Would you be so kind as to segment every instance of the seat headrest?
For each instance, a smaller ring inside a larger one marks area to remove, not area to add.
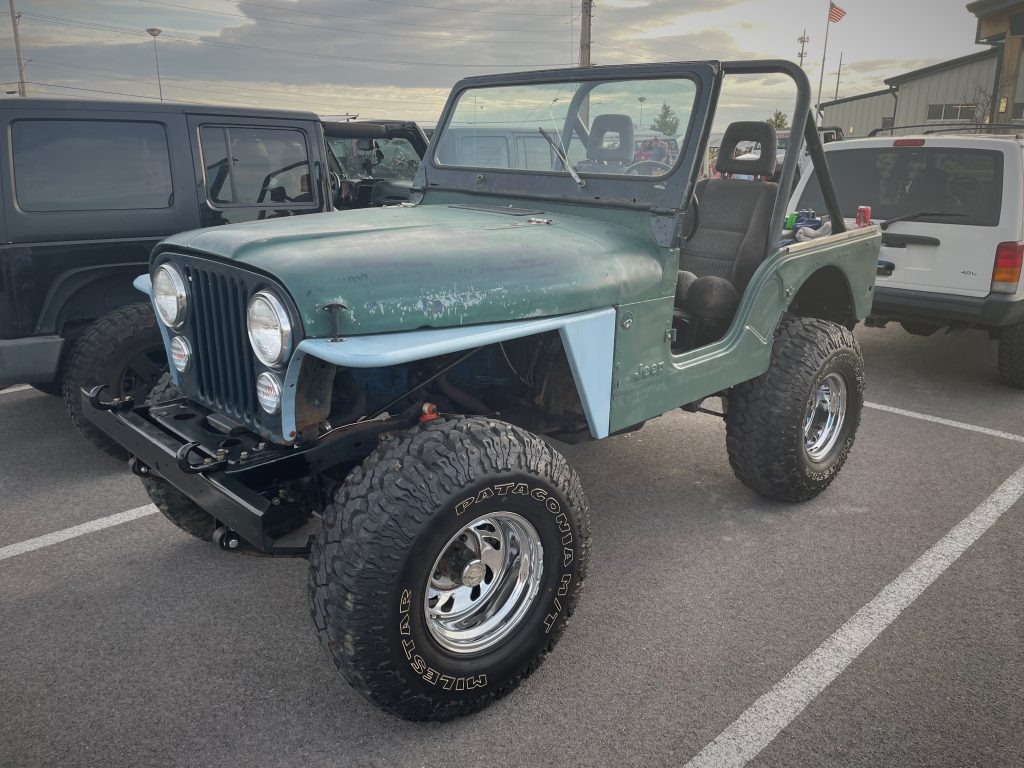
[[[726,130],[721,143],[715,167],[719,173],[742,174],[770,177],[775,173],[777,162],[777,140],[775,127],[766,122],[745,121],[731,123]],[[732,157],[739,142],[757,142],[760,146],[760,153],[758,157],[741,159]]]
[[[587,158],[591,160],[624,163],[632,163],[634,156],[634,135],[632,119],[629,115],[615,114],[603,114],[595,117],[591,126],[587,149]],[[603,146],[605,138],[608,133],[618,134],[618,146],[613,148],[607,148]]]

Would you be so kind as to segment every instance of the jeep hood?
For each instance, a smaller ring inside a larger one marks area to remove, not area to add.
[[[166,239],[156,251],[190,252],[234,261],[271,276],[286,289],[297,305],[308,337],[331,336],[331,315],[323,307],[338,302],[349,308],[342,314],[341,333],[350,335],[495,322],[572,313],[655,297],[675,283],[665,279],[661,256],[651,238],[626,225],[561,213],[532,212],[516,216],[495,206],[464,206],[436,204],[369,209],[298,216],[191,231]]]

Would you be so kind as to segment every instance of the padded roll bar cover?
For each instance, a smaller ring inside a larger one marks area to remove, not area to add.
[[[774,175],[777,164],[777,139],[775,127],[766,122],[748,121],[730,123],[724,134],[716,161],[716,169],[719,173],[742,174],[769,177]],[[732,156],[739,142],[757,142],[760,146],[760,157],[753,159],[739,159]]]
[[[587,158],[591,160],[624,163],[632,163],[634,156],[634,133],[632,119],[629,115],[615,114],[601,114],[594,118],[590,131],[587,150]],[[617,147],[611,148],[603,147],[604,137],[609,133],[618,133],[619,143]]]

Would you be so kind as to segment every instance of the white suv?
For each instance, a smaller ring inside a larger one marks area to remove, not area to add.
[[[943,327],[955,330],[982,328],[999,341],[998,366],[1003,382],[1024,389],[1024,282],[1021,277],[1024,248],[1024,141],[1015,136],[977,135],[928,135],[845,140],[824,147],[842,212],[853,222],[859,206],[871,206],[873,220],[884,228],[872,313],[866,324],[879,327],[896,320],[911,334],[928,335]],[[802,179],[795,191],[789,209],[822,211],[826,208],[813,172]]]

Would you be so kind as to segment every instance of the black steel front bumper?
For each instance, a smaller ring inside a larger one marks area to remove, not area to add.
[[[892,288],[876,285],[870,318],[874,321],[914,321],[932,323],[942,326],[956,323],[995,328],[1024,322],[1024,301],[1019,295],[995,294],[978,298]]]
[[[158,475],[256,548],[266,552],[276,552],[275,542],[284,532],[294,529],[294,520],[322,510],[324,494],[318,479],[324,471],[361,461],[375,448],[381,434],[409,427],[414,421],[405,416],[359,423],[332,430],[306,447],[281,446],[264,443],[263,438],[184,398],[150,406],[135,407],[131,399],[108,402],[102,400],[102,388],[82,393],[83,415],[132,454],[132,469],[137,475]]]

